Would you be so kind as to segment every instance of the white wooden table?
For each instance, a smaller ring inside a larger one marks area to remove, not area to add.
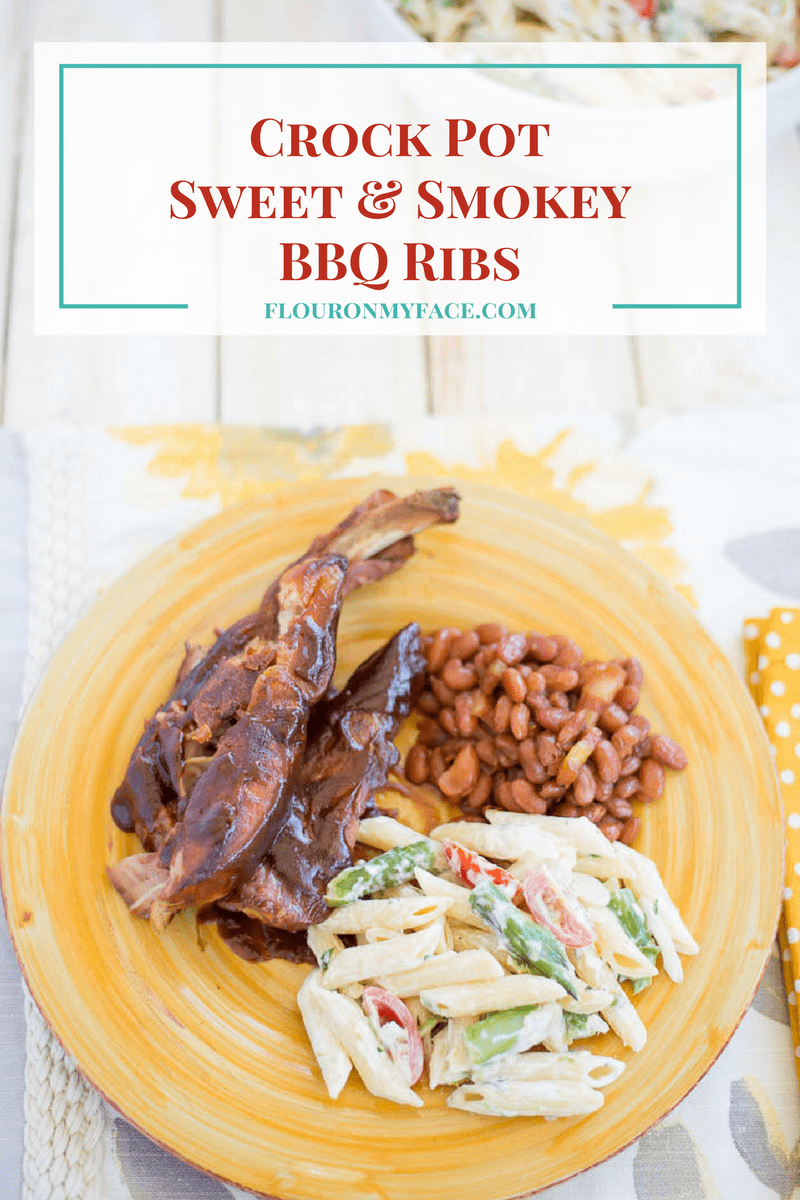
[[[367,36],[365,9],[370,0],[136,0],[0,0],[0,416],[7,425],[29,425],[52,421],[126,423],[202,421],[316,425],[375,419],[428,412],[512,415],[546,410],[631,412],[639,407],[678,408],[752,400],[778,401],[800,396],[800,133],[797,127],[769,147],[769,334],[762,338],[610,338],[588,337],[489,338],[331,337],[299,338],[33,337],[32,43],[37,40],[359,40]]]

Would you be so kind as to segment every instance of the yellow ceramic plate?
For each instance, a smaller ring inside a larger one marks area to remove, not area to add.
[[[160,937],[129,913],[105,879],[105,865],[138,848],[109,820],[108,803],[144,721],[170,689],[185,639],[202,640],[255,605],[264,586],[319,532],[331,527],[376,481],[349,480],[291,488],[275,498],[225,512],[157,552],[108,590],[62,646],[28,709],[9,770],[2,811],[2,872],[9,924],[31,991],[53,1029],[91,1081],[141,1130],[196,1165],[255,1192],[301,1200],[495,1200],[546,1187],[615,1153],[665,1114],[702,1076],[732,1034],[760,978],[776,925],[782,857],[780,804],[767,747],[754,707],[729,665],[685,604],[629,554],[587,526],[556,511],[487,487],[466,484],[461,522],[420,536],[418,554],[400,573],[347,599],[340,632],[340,665],[347,671],[406,621],[418,617],[424,628],[499,619],[513,628],[565,631],[593,657],[638,654],[647,672],[643,712],[686,746],[691,767],[669,779],[666,796],[647,811],[639,848],[656,860],[703,952],[685,963],[686,981],[678,988],[663,977],[636,1002],[651,1036],[644,1051],[634,1056],[607,1035],[607,1044],[629,1064],[599,1112],[583,1120],[487,1119],[446,1109],[442,1093],[424,1093],[425,1108],[408,1110],[371,1097],[353,1076],[336,1104],[324,1092],[293,999],[305,969],[280,962],[252,965],[237,958],[206,928],[200,947],[192,915],[184,914]],[[393,485],[404,492],[442,480],[402,479]]]

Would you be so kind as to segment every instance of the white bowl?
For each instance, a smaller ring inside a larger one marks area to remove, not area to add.
[[[767,84],[767,133],[768,139],[793,126],[800,126],[800,65]],[[366,0],[365,11],[373,41],[419,43],[424,41],[411,25],[397,10],[391,0]],[[719,122],[725,121],[729,106],[725,101],[706,101],[659,109],[639,110],[639,117],[651,123],[662,113],[671,125],[677,120],[689,130],[697,130],[698,122],[703,126],[708,126],[708,132],[713,138],[713,127]],[[545,106],[561,113],[570,108],[582,113],[587,119],[604,117],[602,124],[604,135],[609,125],[608,120],[611,110],[592,110],[587,106],[569,105],[557,100],[548,99]],[[635,113],[618,111],[614,112],[614,118],[622,118],[622,125],[617,127],[622,129]],[[508,91],[475,72],[471,79]],[[537,113],[541,113],[543,98],[536,96]],[[526,94],[514,88],[513,94],[518,98]],[[714,144],[704,136],[703,143]],[[600,132],[599,121],[595,132]]]

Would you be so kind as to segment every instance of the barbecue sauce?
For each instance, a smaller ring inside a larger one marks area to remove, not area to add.
[[[314,964],[315,959],[307,944],[305,931],[295,933],[271,928],[242,913],[226,912],[213,905],[207,905],[197,913],[198,924],[216,920],[218,933],[227,946],[243,959],[252,962],[266,961],[276,957],[290,962]]]

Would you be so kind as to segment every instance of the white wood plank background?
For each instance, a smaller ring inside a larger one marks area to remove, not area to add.
[[[381,419],[394,414],[422,415],[428,410],[427,355],[422,337],[357,336],[287,337],[245,337],[221,339],[221,419],[240,423],[321,424]],[[283,0],[265,7],[246,0],[223,0],[221,7],[221,37],[228,41],[357,41],[367,38],[363,0]]]
[[[734,338],[638,338],[643,392],[648,403],[660,408],[685,409],[701,404],[737,403],[756,400],[777,401],[800,398],[800,127],[782,133],[768,148],[767,169],[767,253],[768,257],[767,336]]]
[[[0,4],[0,412],[2,408],[5,385],[4,369],[9,328],[7,323],[9,292],[13,269],[13,255],[19,174],[18,157],[21,151],[22,135],[20,125],[28,87],[29,62],[24,51],[26,39],[25,0],[4,0]]]
[[[4,368],[4,421],[12,425],[36,424],[48,421],[127,423],[149,423],[158,421],[213,420],[218,416],[218,346],[215,338],[172,339],[165,337],[33,337],[33,229],[32,97],[30,87],[23,99],[12,278],[9,287],[8,342]],[[53,0],[17,0],[24,15],[24,25],[16,24],[27,72],[31,71],[32,44],[38,40],[213,40],[217,37],[216,10],[211,0],[199,0],[189,5],[173,0]],[[9,6],[9,0],[0,0],[0,9]],[[5,173],[6,163],[0,163],[0,173]]]
[[[32,276],[31,47],[34,40],[361,40],[367,36],[366,0],[192,0],[92,0],[0,0],[0,397],[3,421],[19,426],[53,420],[127,422],[204,420],[313,425],[433,412],[515,414],[552,410],[631,412],[638,407],[668,408],[800,397],[800,137],[795,129],[770,147],[770,331],[766,338],[601,338],[597,337],[507,338],[322,337],[312,338],[34,338],[32,331]]]

